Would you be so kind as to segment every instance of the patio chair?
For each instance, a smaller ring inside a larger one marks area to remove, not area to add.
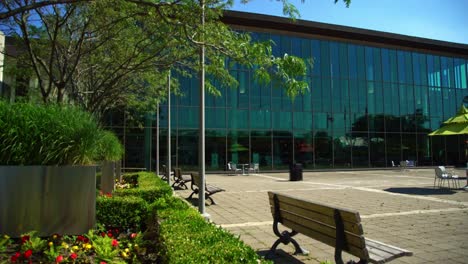
[[[234,174],[237,174],[238,171],[240,173],[242,170],[239,168],[237,168],[236,164],[232,163],[233,162],[228,162],[228,171],[230,172],[234,172]]]
[[[248,172],[252,172],[257,173],[259,172],[259,164],[257,163],[253,163],[255,164],[251,164],[251,165],[248,170],[250,171]]]
[[[455,189],[455,187],[459,188],[458,175],[455,175],[450,172],[447,171],[444,166],[440,166],[436,168],[435,167],[435,172],[434,187],[435,189],[436,183],[437,181],[438,183],[438,187],[443,187],[443,184],[444,180],[447,181],[447,186],[450,190],[450,181],[452,181],[452,184]]]

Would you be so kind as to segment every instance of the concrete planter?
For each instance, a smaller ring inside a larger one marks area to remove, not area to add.
[[[90,229],[94,227],[95,221],[96,186],[96,166],[0,166],[0,234],[6,234],[13,237],[17,237],[26,232],[34,230],[41,236],[49,236],[57,233],[63,235],[73,235],[86,233]]]
[[[115,188],[115,175],[116,163],[111,161],[104,161],[101,166],[101,178],[100,189],[103,193],[108,194],[112,194]]]

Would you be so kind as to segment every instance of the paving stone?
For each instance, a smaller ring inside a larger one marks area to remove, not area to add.
[[[288,181],[289,173],[270,173],[246,176],[207,175],[207,183],[221,187],[227,191],[213,195],[217,205],[206,206],[206,210],[215,224],[223,226],[257,251],[263,257],[276,238],[272,230],[272,218],[267,195],[268,190],[286,193],[306,199],[329,204],[358,211],[361,215],[365,236],[370,238],[413,251],[414,256],[398,258],[390,263],[468,263],[468,192],[463,190],[433,189],[434,169],[412,169],[404,172],[397,170],[323,172],[304,172],[303,181],[295,182]],[[302,246],[312,252],[307,256],[290,255],[295,251],[291,245],[280,245],[278,252],[278,257],[274,259],[274,263],[319,263],[326,260],[333,261],[335,249],[300,234],[295,237]],[[185,199],[190,195],[191,190],[176,190],[176,194]],[[356,259],[355,257],[345,254],[344,260]],[[197,196],[191,202],[196,205]],[[458,175],[464,175],[464,171],[460,171]]]

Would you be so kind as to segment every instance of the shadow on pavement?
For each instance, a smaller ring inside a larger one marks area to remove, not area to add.
[[[287,263],[296,264],[305,263],[301,261],[300,261],[294,257],[295,256],[288,253],[281,249],[277,249],[276,252],[275,257],[274,255],[273,259],[268,259],[274,262],[276,264],[285,264]],[[263,257],[264,257],[268,254],[269,250],[260,250],[256,252],[258,253],[257,254]]]
[[[396,187],[394,188],[383,189],[385,191],[393,193],[397,193],[413,195],[445,195],[454,194],[457,192],[456,191],[449,189],[445,189],[441,188],[437,189],[431,188],[411,187]]]

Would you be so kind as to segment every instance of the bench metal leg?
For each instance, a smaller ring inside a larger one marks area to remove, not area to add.
[[[290,243],[292,243],[295,249],[294,255],[299,255],[297,254],[306,255],[310,252],[306,250],[299,245],[299,243],[292,237],[298,234],[299,233],[293,230],[292,232],[287,231],[279,232],[278,225],[279,222],[275,220],[273,226],[273,230],[275,234],[279,237],[274,243],[266,256],[267,259],[271,259],[275,256],[275,252],[277,247],[280,243],[287,245]]]

